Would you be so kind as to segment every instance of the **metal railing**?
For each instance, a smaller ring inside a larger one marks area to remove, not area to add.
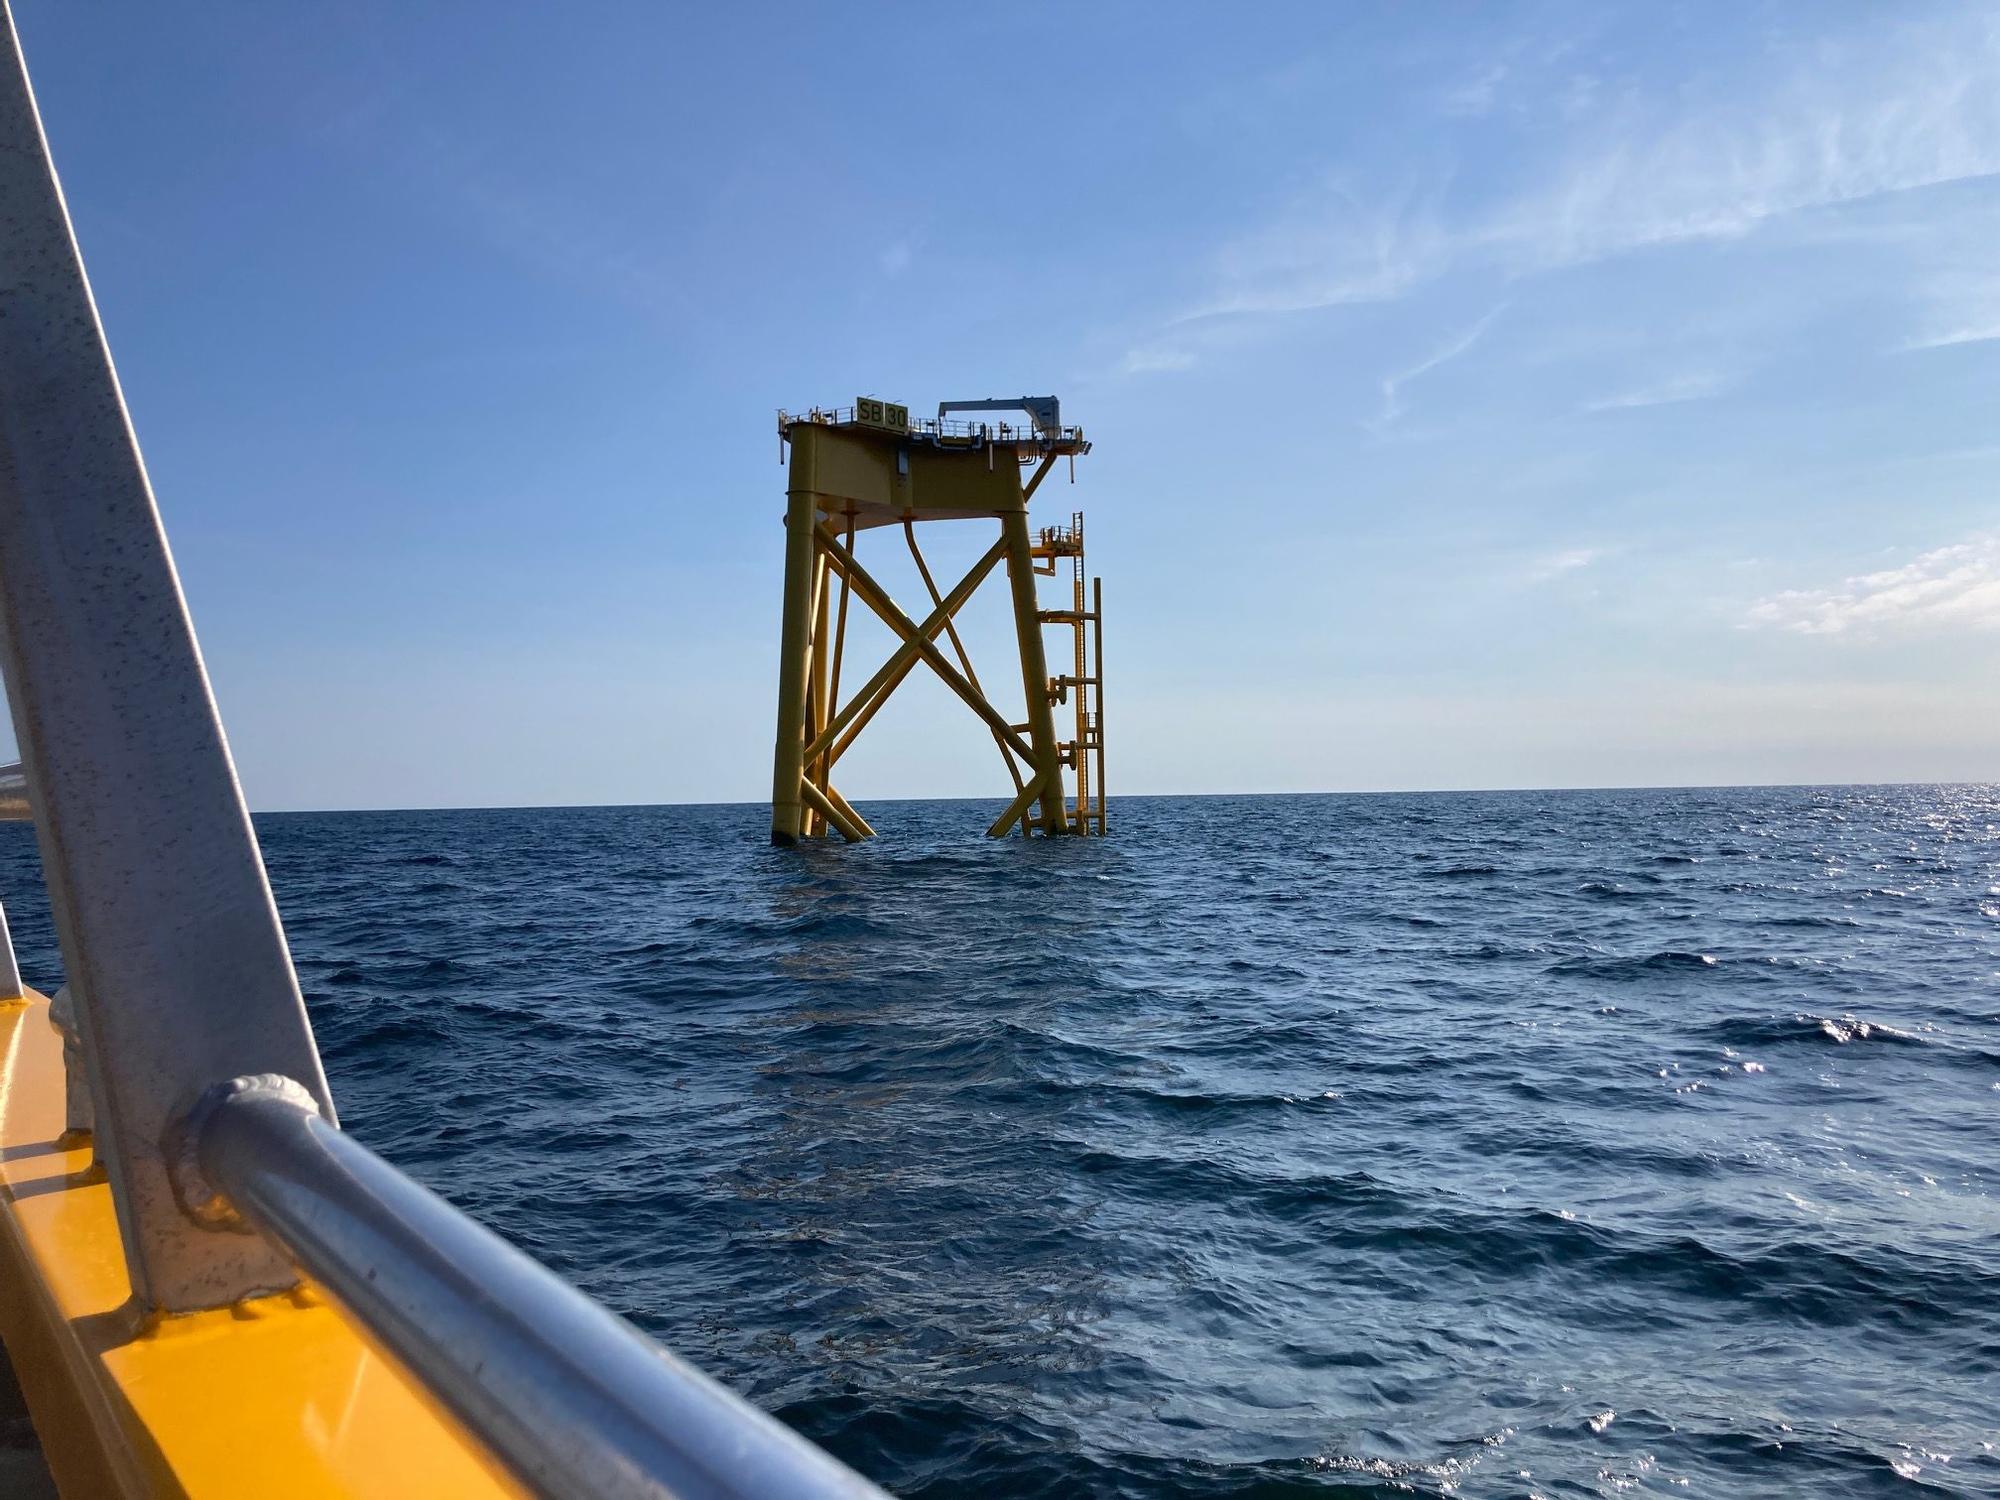
[[[527,1488],[546,1496],[769,1500],[879,1496],[871,1484],[695,1371],[340,1133],[269,885],[49,153],[7,1],[0,3],[0,618],[0,665],[25,769],[15,805],[31,807],[68,983],[62,1000],[71,1126],[88,1119],[109,1186],[135,1305],[153,1313],[197,1311],[296,1286],[302,1268]]]
[[[191,1148],[200,1174],[250,1226],[281,1247],[533,1491],[551,1497],[675,1497],[679,1500],[865,1500],[883,1493],[767,1415],[686,1364],[328,1124],[303,1087],[269,1076],[235,1081],[214,1092],[196,1113]]]
[[[987,441],[1063,449],[1084,443],[1081,426],[1064,426],[1054,432],[1045,432],[1030,424],[946,418],[915,418],[904,428],[882,428],[886,431],[906,431],[911,437],[969,444]],[[780,408],[777,417],[780,433],[797,422],[836,426],[858,423],[855,406],[823,408],[817,406],[799,414]]]

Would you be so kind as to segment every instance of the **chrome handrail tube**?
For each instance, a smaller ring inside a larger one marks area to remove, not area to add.
[[[689,1500],[886,1500],[882,1491],[766,1414],[683,1362],[328,1123],[305,1092],[280,1079],[242,1079],[220,1091],[199,1114],[194,1149],[202,1176],[246,1222],[288,1253],[302,1270],[411,1373],[530,1490],[549,1497],[673,1497]]]

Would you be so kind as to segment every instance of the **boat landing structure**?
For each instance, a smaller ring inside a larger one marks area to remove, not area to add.
[[[1030,530],[1028,504],[1054,466],[1091,450],[1080,427],[1063,427],[1055,396],[940,403],[937,418],[912,422],[905,406],[862,397],[853,407],[778,414],[781,455],[789,454],[787,529],[771,839],[780,846],[835,832],[854,842],[875,832],[834,787],[833,770],[871,719],[920,662],[932,669],[985,725],[1000,748],[1015,795],[987,833],[1103,834],[1106,830],[1101,679],[1101,579],[1085,578],[1083,516],[1074,512],[1069,525]],[[981,685],[953,620],[1003,560],[1010,587],[1026,716],[1016,722],[992,703]],[[919,621],[901,609],[854,555],[859,531],[899,525],[929,595],[930,611]],[[953,588],[941,594],[916,540],[917,523],[998,520],[1000,536]],[[842,663],[850,601],[857,598],[895,634],[899,646],[858,691],[841,701]],[[1061,608],[1042,609],[1035,578],[1057,576],[1067,560],[1070,588]],[[1061,672],[1051,676],[1043,632],[1052,625],[1072,633]],[[1027,423],[952,418],[952,412],[1025,412]],[[1071,737],[1058,740],[1058,707]]]

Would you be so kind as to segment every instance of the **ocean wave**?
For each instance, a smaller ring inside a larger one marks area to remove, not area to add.
[[[1845,1013],[1837,1016],[1795,1011],[1788,1015],[1728,1018],[1703,1027],[1704,1033],[1727,1045],[1754,1047],[1792,1043],[1828,1043],[1838,1045],[1859,1042],[1899,1045],[1924,1045],[1927,1039],[1921,1034]]]
[[[1648,893],[1634,890],[1611,881],[1594,880],[1585,883],[1577,888],[1577,893],[1599,899],[1629,902],[1642,902],[1651,899]]]
[[[2000,1356],[1988,1139],[2000,1058],[1989,1042],[2000,950],[1992,840],[2000,793],[1909,788],[1119,801],[1109,841],[986,842],[997,804],[880,804],[873,844],[774,852],[757,806],[290,817],[257,822],[337,1102],[358,1137],[905,1496],[1296,1496],[1694,1494],[2000,1493],[2000,1465],[1983,1456]],[[60,974],[28,829],[0,825],[0,887],[31,982]]]
[[[1546,967],[1546,973],[1619,981],[1637,980],[1666,974],[1707,972],[1717,968],[1720,962],[1714,955],[1684,950],[1661,950],[1641,956],[1579,956],[1561,960]]]

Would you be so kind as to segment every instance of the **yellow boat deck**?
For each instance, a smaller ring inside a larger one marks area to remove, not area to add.
[[[144,1316],[132,1296],[109,1186],[94,1164],[89,1139],[65,1139],[63,1047],[43,997],[31,992],[25,1000],[0,1003],[0,1327],[49,1465],[64,1495],[495,1496],[523,1493],[470,1439],[308,1283],[293,1293],[182,1316]],[[5,1461],[23,1463],[23,1486],[0,1466],[7,1495],[33,1494],[34,1466],[17,1450]]]

